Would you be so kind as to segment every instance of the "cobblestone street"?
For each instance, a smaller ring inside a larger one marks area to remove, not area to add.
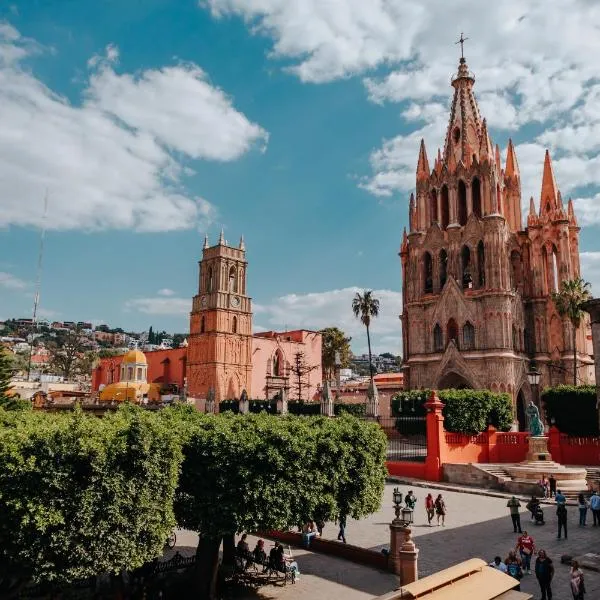
[[[516,542],[505,499],[458,492],[442,491],[448,510],[445,526],[428,527],[424,507],[424,499],[429,490],[435,497],[440,491],[414,487],[413,491],[418,498],[413,533],[419,552],[419,575],[423,577],[469,558],[478,557],[490,562],[497,553],[503,558]],[[285,599],[308,598],[322,600],[329,598],[342,598],[346,600],[362,600],[395,589],[395,579],[393,575],[324,555],[293,548],[301,573],[299,584],[284,587],[266,586],[261,589],[258,597],[268,599]],[[576,507],[569,507],[568,526],[569,540],[557,540],[555,509],[553,505],[544,505],[546,525],[534,526],[523,508],[522,525],[534,538],[537,548],[545,549],[554,562],[556,571],[553,587],[555,600],[570,600],[571,595],[568,584],[568,567],[559,563],[562,554],[575,556],[590,552],[597,552],[600,547],[600,528],[578,526],[578,515]],[[389,545],[389,523],[393,517],[392,498],[393,484],[387,484],[382,509],[368,518],[360,521],[348,520],[346,532],[349,543],[369,548],[380,549]],[[600,574],[585,570],[587,599],[600,598]],[[522,579],[521,588],[539,598],[539,590],[534,574]],[[180,532],[177,543],[190,547],[195,546],[197,537],[188,532]],[[324,538],[337,538],[337,527],[333,524],[326,524]],[[405,485],[399,485],[404,495],[410,488]]]

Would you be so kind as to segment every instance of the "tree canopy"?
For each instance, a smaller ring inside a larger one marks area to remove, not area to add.
[[[335,372],[336,362],[336,353],[339,353],[340,365],[341,368],[347,368],[350,363],[351,355],[350,342],[352,338],[346,336],[342,330],[336,327],[328,327],[320,331],[322,338],[322,366],[325,379],[332,379]]]
[[[105,572],[115,573],[136,568],[162,553],[165,539],[174,525],[173,500],[181,458],[180,445],[174,433],[155,415],[138,408],[127,407],[101,419],[76,412],[65,414],[0,412],[0,515],[0,580],[67,582]]]

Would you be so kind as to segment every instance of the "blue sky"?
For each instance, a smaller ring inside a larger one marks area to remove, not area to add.
[[[400,264],[397,256],[421,137],[425,137],[431,159],[443,141],[451,92],[448,82],[459,56],[453,43],[463,29],[469,37],[465,53],[478,78],[475,89],[495,140],[504,151],[509,135],[515,140],[523,183],[524,207],[530,194],[538,198],[544,147],[551,147],[562,197],[573,196],[581,224],[584,275],[600,288],[600,195],[600,111],[597,57],[600,50],[600,11],[587,0],[545,3],[510,0],[494,10],[463,0],[450,10],[441,1],[280,0],[27,0],[0,7],[0,318],[30,315],[44,196],[48,190],[49,206],[40,313],[50,318],[102,321],[129,329],[185,330],[205,231],[214,243],[222,226],[230,243],[244,234],[250,263],[249,289],[255,303],[255,324],[260,328],[341,326],[353,336],[355,351],[365,350],[364,335],[348,310],[355,287],[379,290],[383,312],[375,328],[375,350],[400,352]]]

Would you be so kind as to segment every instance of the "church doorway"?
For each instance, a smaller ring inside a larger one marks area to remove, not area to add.
[[[528,429],[527,419],[526,412],[526,401],[522,390],[520,390],[517,396],[516,406],[518,426],[519,426],[519,431],[527,431]]]
[[[440,380],[437,387],[439,389],[472,389],[473,386],[461,375],[455,372],[449,372],[444,374]]]

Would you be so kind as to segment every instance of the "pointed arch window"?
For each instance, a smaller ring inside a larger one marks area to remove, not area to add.
[[[433,293],[433,275],[432,268],[433,270],[432,262],[432,258],[430,252],[425,252],[423,259],[424,279],[424,293]]]
[[[237,271],[235,267],[236,266],[232,266],[229,271],[229,288],[228,286],[229,292],[236,293],[238,289],[237,282]]]
[[[484,245],[482,240],[480,240],[477,246],[477,255],[478,277],[478,281],[479,287],[485,287],[485,254]]]
[[[458,188],[458,221],[461,226],[466,225],[467,219],[467,192],[465,182],[459,179]]]
[[[559,273],[557,257],[557,250],[555,246],[553,246],[552,253],[552,262],[553,282],[552,280],[553,286],[553,291],[558,293],[559,289]]]
[[[238,325],[237,316],[233,316],[232,325],[232,333],[237,333]]]
[[[473,212],[478,218],[482,217],[481,189],[481,182],[476,176],[472,181],[471,187],[472,189],[472,202]]]
[[[210,292],[209,293],[213,291],[213,271],[212,267],[209,267],[207,275],[207,292]]]
[[[449,224],[449,199],[448,188],[445,184],[441,189],[441,213],[440,217],[441,221],[441,228],[445,230]]]
[[[515,325],[513,323],[512,328],[512,343],[514,352],[518,352],[519,350],[519,338],[518,331]]]
[[[442,329],[439,324],[436,324],[433,331],[433,339],[434,351],[439,352],[443,350],[443,334]]]
[[[459,348],[458,327],[456,321],[452,318],[448,321],[447,328],[447,345],[453,340],[457,348]]]
[[[282,376],[282,367],[283,369],[282,360],[282,355],[280,350],[278,349],[275,353],[273,357],[272,366],[272,375],[278,377]]]
[[[465,245],[461,251],[462,282],[463,289],[473,289],[473,280],[471,272],[471,253],[469,247]]]
[[[200,333],[205,333],[205,318],[203,315],[201,318],[201,322]]]
[[[439,270],[440,290],[443,288],[447,280],[447,271],[448,257],[446,249],[441,249],[439,256]]]
[[[466,350],[471,350],[475,348],[475,332],[474,327],[468,320],[463,327],[463,348]]]
[[[437,195],[437,191],[433,188],[430,193],[430,213],[431,217],[430,221],[432,225],[438,221],[438,214]]]
[[[516,290],[521,288],[521,257],[520,253],[515,249],[511,254],[511,278],[512,288]]]

